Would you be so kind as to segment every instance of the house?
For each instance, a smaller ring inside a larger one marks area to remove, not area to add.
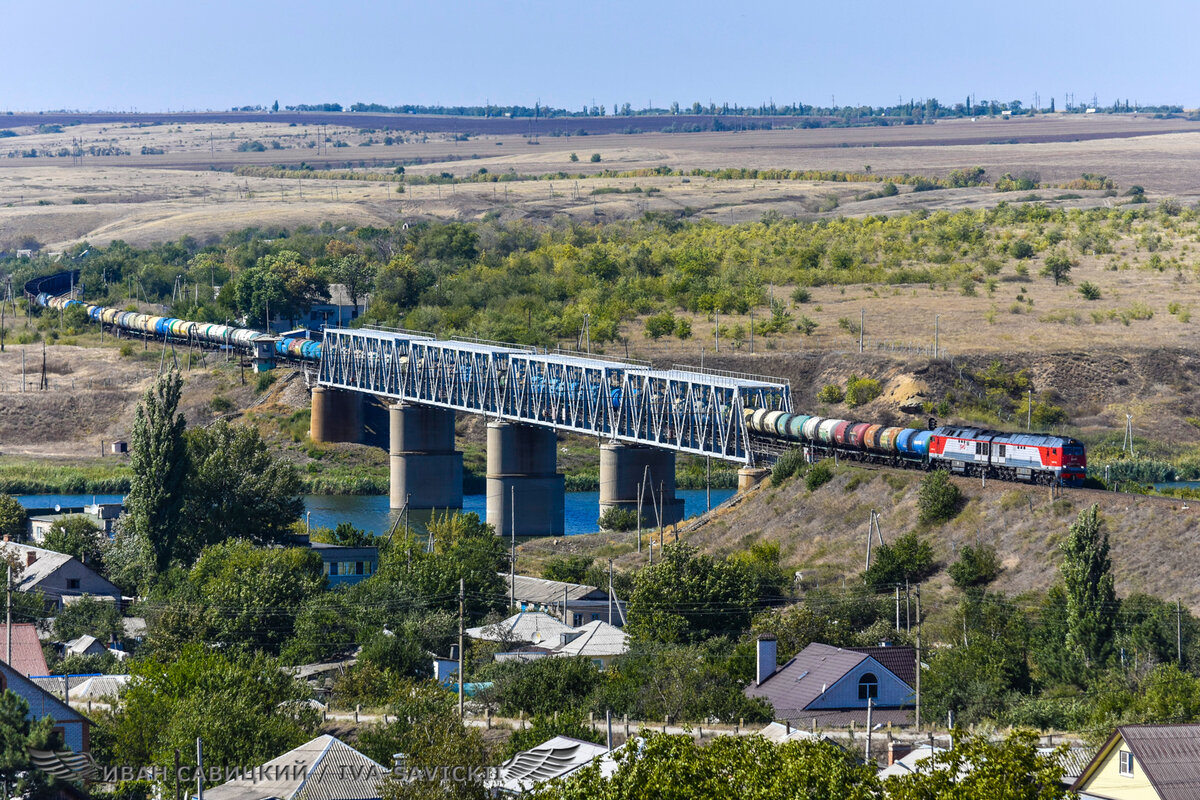
[[[608,667],[615,658],[629,651],[629,636],[621,629],[599,619],[584,625],[572,632],[561,634],[559,647],[554,648],[553,657],[581,657],[590,659],[596,667]]]
[[[508,573],[501,573],[517,607],[526,610],[533,610],[551,613],[574,628],[595,620],[609,620],[609,594],[597,587],[519,575],[512,579]],[[623,626],[625,617],[625,604],[615,597],[612,609],[612,625]],[[564,602],[567,616],[564,618]]]
[[[35,623],[14,623],[12,627],[12,652],[11,667],[25,677],[46,675],[49,671],[40,642]],[[7,625],[0,625],[0,661],[7,661],[8,643]]]
[[[321,557],[323,564],[323,571],[330,587],[359,583],[374,574],[378,567],[378,549],[374,547],[353,547],[317,542],[312,542],[308,546]]]
[[[35,722],[49,716],[54,720],[54,728],[62,734],[66,747],[77,753],[87,752],[90,748],[90,721],[50,692],[39,686],[32,680],[4,662],[0,661],[0,691],[11,690],[26,701],[29,707],[28,718]],[[14,643],[18,638],[14,634]]]
[[[310,329],[320,331],[327,327],[346,327],[365,311],[368,305],[370,296],[365,294],[359,296],[356,303],[352,301],[346,286],[339,283],[329,285],[330,302],[316,304],[310,307],[307,317],[298,321]]]
[[[97,675],[88,677],[80,683],[70,689],[70,700],[74,702],[89,701],[103,701],[118,698],[130,679],[130,675]]]
[[[607,746],[563,736],[556,736],[536,748],[516,754],[501,765],[498,778],[489,787],[495,795],[520,795],[543,783],[568,776],[579,769],[592,763],[595,759],[607,756],[609,752]]]
[[[811,644],[781,667],[776,668],[777,644],[774,636],[763,636],[758,639],[756,681],[743,690],[746,696],[764,698],[775,708],[775,718],[788,720],[798,727],[813,725],[842,726],[852,723],[865,724],[869,703],[872,707],[873,723],[912,724],[913,683],[915,679],[915,653],[910,647],[838,648],[818,643]]]
[[[115,523],[125,509],[121,503],[95,503],[82,508],[64,509],[52,514],[35,514],[28,518],[28,535],[30,540],[36,544],[42,544],[46,535],[54,524],[76,516],[82,516],[95,525],[107,536],[111,537]]]
[[[85,634],[62,644],[63,657],[71,655],[102,655],[109,650],[95,637]]]
[[[1200,724],[1177,724],[1173,725],[1134,725],[1118,727],[1070,788],[1083,800],[1192,800],[1200,795]]]
[[[10,554],[14,552],[21,566],[20,576],[14,571],[14,588],[23,592],[42,591],[47,603],[61,608],[69,598],[91,595],[99,599],[110,598],[119,603],[121,599],[120,589],[72,556],[28,545],[11,542],[2,545]]]
[[[374,761],[335,737],[327,734],[318,737],[262,765],[261,769],[246,770],[247,777],[231,780],[203,792],[205,800],[356,800],[379,800],[380,785],[391,770]]]
[[[563,623],[557,618],[538,611],[522,611],[498,623],[466,629],[466,635],[473,639],[510,644],[522,643],[552,647],[560,643],[559,636],[565,633],[572,633],[575,629]]]

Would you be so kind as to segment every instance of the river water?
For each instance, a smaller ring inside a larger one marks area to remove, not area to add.
[[[308,522],[313,527],[333,527],[342,522],[347,522],[357,528],[378,534],[386,533],[395,519],[389,508],[389,500],[387,496],[308,495],[303,498]],[[599,492],[570,492],[565,494],[565,528],[568,535],[597,532]],[[77,508],[93,503],[117,503],[123,500],[123,495],[19,495],[15,498],[27,508]],[[685,513],[688,518],[706,511],[705,490],[679,490],[676,495],[685,501]],[[464,495],[463,511],[476,513],[483,519],[486,515],[486,495]],[[733,489],[712,489],[712,503],[715,507],[735,493]],[[422,515],[414,512],[409,521],[417,528],[422,521]],[[653,514],[647,504],[646,513]]]

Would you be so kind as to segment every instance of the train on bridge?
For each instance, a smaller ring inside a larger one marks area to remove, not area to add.
[[[111,327],[151,336],[247,350],[252,349],[255,341],[270,337],[266,332],[220,324],[189,321],[177,318],[151,315],[95,305],[71,298],[69,292],[79,274],[67,271],[27,282],[25,289],[26,298],[38,307],[62,310],[73,307],[82,307],[91,320]],[[276,356],[293,360],[320,362],[322,346],[320,342],[301,337],[279,337],[274,346]]]
[[[834,457],[895,467],[930,470],[944,469],[954,474],[991,477],[1004,480],[1054,485],[1080,486],[1086,477],[1086,452],[1083,443],[1070,437],[1025,433],[1016,433],[961,426],[944,426],[922,430],[823,417],[747,408],[744,412],[746,427],[753,434],[777,441],[801,443],[817,457]]]

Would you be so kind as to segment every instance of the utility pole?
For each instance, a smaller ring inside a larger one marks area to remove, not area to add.
[[[865,309],[860,308],[860,319],[859,342],[859,353],[862,354],[864,350],[864,337],[865,315]]]
[[[873,698],[868,698],[866,726],[865,760],[869,763],[872,761],[872,722],[873,702]]]
[[[10,562],[7,568],[6,614],[6,663],[12,665],[12,653],[13,649],[12,634],[12,567]]]
[[[612,625],[613,619],[613,560],[609,558],[608,583],[608,621],[609,625]]]
[[[895,589],[895,629],[898,634],[900,631],[900,601],[899,584],[896,584]]]
[[[916,647],[915,705],[914,721],[919,731],[921,724],[921,638],[922,625],[920,584],[916,588],[916,608],[917,624]]]
[[[569,614],[569,607],[568,586],[564,584],[563,591],[563,624],[573,627],[571,624]]]
[[[464,643],[465,629],[464,625],[465,605],[465,579],[460,577],[459,598],[459,629],[458,652],[458,708],[460,720],[464,717],[464,687],[465,683],[464,676]]]
[[[200,737],[196,737],[196,750],[197,768],[196,772],[197,792],[197,800],[203,800],[203,788],[204,778],[202,741]]]

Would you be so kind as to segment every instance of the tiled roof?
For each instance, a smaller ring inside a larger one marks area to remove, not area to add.
[[[916,674],[915,663],[915,649],[907,646],[875,646],[871,647],[850,647],[845,649],[872,657],[910,687],[914,687]]]
[[[557,736],[537,747],[517,754],[501,765],[502,778],[499,788],[514,793],[520,793],[538,784],[565,776],[605,754],[608,750],[605,746],[563,736]]]
[[[498,623],[466,629],[466,634],[472,638],[488,641],[528,642],[535,644],[547,644],[551,647],[557,646],[563,633],[570,633],[576,630],[550,615],[540,612],[522,611]]]
[[[360,800],[377,800],[380,796],[380,785],[389,770],[331,735],[323,735],[268,762],[263,767],[263,776],[284,775],[273,780],[234,780],[204,791],[205,800]]]
[[[566,643],[555,648],[555,654],[562,656],[579,656],[593,658],[619,655],[627,653],[629,636],[624,631],[601,620],[595,620],[574,630],[579,634]]]
[[[1160,800],[1193,800],[1200,795],[1200,724],[1182,724],[1178,725],[1140,725],[1120,726],[1093,761],[1093,765],[1104,759],[1120,738],[1134,755],[1136,765],[1140,767],[1156,791]],[[1072,788],[1081,788],[1079,782]]]
[[[801,652],[777,670],[760,684],[746,687],[745,694],[751,697],[763,697],[770,701],[780,716],[786,716],[786,711],[798,711],[805,708],[867,657],[863,654],[818,643],[811,643]]]
[[[49,672],[41,646],[36,627],[33,623],[13,623],[12,628],[13,646],[12,667],[27,677],[34,675],[43,676]],[[8,642],[6,626],[0,624],[0,660],[7,660]]]

